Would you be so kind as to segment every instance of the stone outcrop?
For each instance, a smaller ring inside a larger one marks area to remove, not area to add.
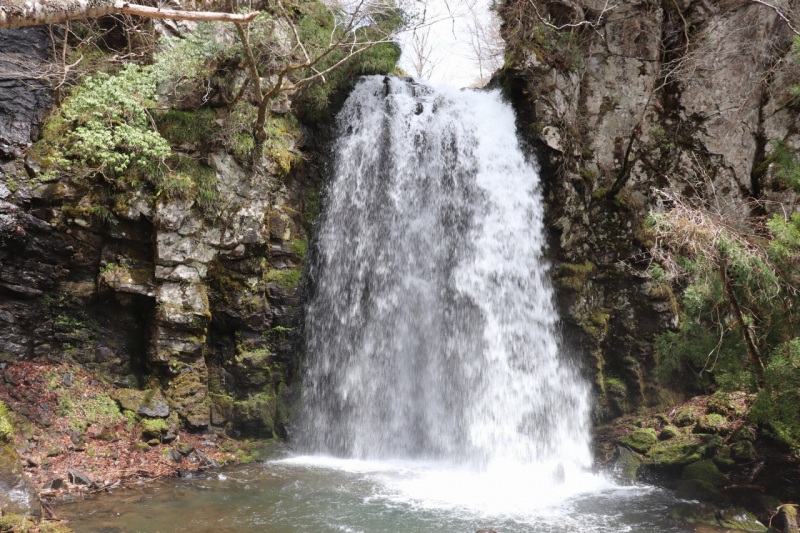
[[[147,188],[111,187],[101,181],[45,176],[30,150],[53,103],[49,81],[51,44],[46,29],[0,31],[0,323],[0,360],[10,363],[25,358],[69,359],[85,366],[122,389],[144,389],[162,391],[168,413],[190,428],[201,429],[214,425],[262,436],[285,434],[285,397],[291,392],[300,315],[300,276],[310,225],[308,214],[315,210],[319,178],[313,164],[278,173],[269,157],[244,161],[227,153],[215,138],[197,138],[189,143],[176,143],[175,150],[212,178],[213,207],[201,207],[194,198],[159,196]],[[196,101],[177,102],[187,117],[198,111]],[[207,108],[197,117],[214,122],[214,113]],[[299,146],[284,146],[285,151],[299,152]]]
[[[792,32],[775,10],[749,1],[720,2],[639,0],[611,3],[588,0],[538,0],[532,3],[506,2],[501,9],[509,58],[505,80],[521,117],[521,130],[531,136],[542,157],[548,220],[552,235],[554,269],[566,339],[591,355],[587,371],[595,383],[600,401],[596,414],[600,420],[658,402],[665,393],[654,384],[653,335],[677,324],[678,305],[669,287],[646,276],[652,240],[645,223],[649,210],[661,208],[657,188],[688,198],[698,198],[733,221],[750,215],[753,198],[764,200],[764,212],[795,212],[795,195],[774,178],[769,158],[778,141],[793,149],[800,148],[800,114],[789,88],[800,80],[800,68],[791,53]],[[792,16],[800,11],[797,1],[787,0],[779,6]]]

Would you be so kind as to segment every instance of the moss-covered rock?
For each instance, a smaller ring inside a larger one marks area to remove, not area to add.
[[[705,460],[687,465],[683,468],[681,476],[683,480],[699,480],[710,484],[718,488],[723,487],[729,483],[727,477],[720,472],[715,463],[710,460]]]
[[[705,448],[703,441],[697,435],[682,435],[672,439],[658,442],[650,449],[646,463],[656,466],[671,467],[684,466],[698,461],[702,459]]]
[[[739,461],[752,461],[755,457],[755,448],[752,442],[746,440],[742,440],[731,444],[730,449],[732,458]]]
[[[668,440],[679,436],[682,432],[676,426],[668,425],[661,429],[658,435],[658,439],[663,441],[664,440]]]
[[[670,515],[689,524],[709,526],[718,532],[721,528],[732,533],[741,531],[746,532],[764,532],[768,529],[755,518],[752,514],[741,508],[734,508],[720,509],[709,503],[685,504],[673,507],[670,511]]]
[[[720,414],[716,413],[712,413],[699,417],[696,421],[693,431],[696,433],[707,434],[724,434],[729,433],[730,425],[726,418]]]
[[[629,434],[619,439],[620,443],[640,453],[646,453],[658,440],[655,430],[648,428],[640,428],[633,431]]]

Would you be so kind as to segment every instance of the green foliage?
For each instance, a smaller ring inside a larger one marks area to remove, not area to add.
[[[792,103],[795,104],[800,103],[800,82],[798,84],[791,86],[789,90],[791,94],[794,98]],[[794,36],[794,43],[793,52],[796,62],[800,64],[800,36]]]
[[[679,376],[685,384],[690,376],[697,386],[714,385],[723,390],[748,390],[758,393],[749,415],[774,438],[793,448],[800,449],[800,394],[796,385],[800,380],[800,337],[796,337],[795,311],[800,303],[800,296],[795,288],[800,280],[800,214],[788,218],[776,215],[757,231],[751,229],[750,234],[767,234],[766,238],[753,242],[730,227],[717,225],[710,232],[711,223],[694,216],[692,232],[680,230],[681,219],[668,215],[655,222],[663,238],[677,237],[682,244],[671,248],[672,260],[668,260],[673,278],[684,285],[681,323],[677,330],[660,335],[656,340],[657,374],[662,382]]]
[[[190,157],[182,155],[175,155],[168,160],[170,169],[159,178],[156,185],[158,190],[157,194],[169,198],[182,198],[194,200],[196,204],[203,213],[212,214],[219,209],[219,193],[215,170],[194,160]]]
[[[661,125],[655,124],[650,128],[649,133],[658,148],[667,151],[674,149],[675,145],[666,131]]]
[[[291,249],[294,254],[301,260],[299,261],[304,261],[307,253],[307,248],[308,246],[306,241],[302,239],[294,239],[291,244]]]
[[[111,176],[119,176],[130,170],[151,171],[171,153],[168,142],[154,130],[148,108],[153,106],[156,93],[156,84],[150,69],[129,63],[113,76],[103,73],[99,73],[84,80],[64,103],[61,108],[64,120],[69,126],[64,149],[65,155],[82,164]]]
[[[356,56],[307,86],[300,96],[298,109],[302,109],[304,119],[311,120],[318,117],[328,106],[331,96],[338,90],[350,83],[355,76],[367,74],[386,74],[394,69],[400,57],[401,50],[394,42],[384,42],[367,49]],[[296,22],[299,37],[313,56],[327,49],[332,37],[338,38],[340,34],[339,26],[335,26],[335,15],[323,2],[298,2],[295,7],[298,14]],[[399,8],[385,12],[371,20],[372,25],[362,26],[354,30],[352,35],[345,37],[348,42],[365,42],[382,40],[384,36],[404,23]],[[348,54],[348,47],[336,47],[314,66],[315,71],[324,71],[340,62]],[[311,68],[298,71],[297,76],[303,78],[312,76],[316,73]]]
[[[765,370],[765,383],[749,413],[752,420],[765,428],[770,436],[796,450],[800,450],[800,390],[797,385],[800,381],[800,337],[791,340],[778,347],[774,352]]]
[[[225,56],[230,56],[239,48],[227,41],[217,37],[225,34],[229,27],[221,23],[200,23],[194,31],[183,34],[179,37],[169,37],[161,40],[161,50],[154,56],[153,72],[156,80],[160,83],[172,83],[176,84],[183,80],[195,81],[206,79],[212,76],[217,66],[217,60],[221,60]]]
[[[214,139],[216,113],[212,109],[202,108],[196,111],[189,111],[169,110],[155,115],[155,121],[159,132],[166,140],[175,145],[188,144],[200,146]]]
[[[219,133],[220,140],[230,153],[240,162],[249,162],[255,148],[255,140],[252,134],[252,130],[257,118],[257,107],[241,100],[224,114]]]
[[[791,148],[783,141],[773,143],[773,149],[767,161],[773,165],[775,170],[774,176],[782,183],[796,191],[800,191],[800,156],[797,151]]]

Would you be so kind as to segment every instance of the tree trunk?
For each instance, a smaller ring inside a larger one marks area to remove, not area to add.
[[[0,6],[0,29],[57,23],[75,19],[93,18],[111,14],[127,14],[150,18],[202,21],[251,22],[259,13],[236,14],[217,12],[189,11],[165,9],[140,5],[120,0],[5,0]]]

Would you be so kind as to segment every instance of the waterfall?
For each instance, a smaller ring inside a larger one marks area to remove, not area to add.
[[[298,442],[307,452],[354,458],[443,461],[482,468],[497,463],[589,466],[589,391],[585,382],[559,352],[553,296],[544,255],[543,208],[537,167],[522,151],[516,135],[514,114],[498,93],[427,87],[420,83],[375,76],[360,80],[338,116],[334,169],[318,231],[316,253],[309,271],[314,289],[306,314],[306,365]]]

